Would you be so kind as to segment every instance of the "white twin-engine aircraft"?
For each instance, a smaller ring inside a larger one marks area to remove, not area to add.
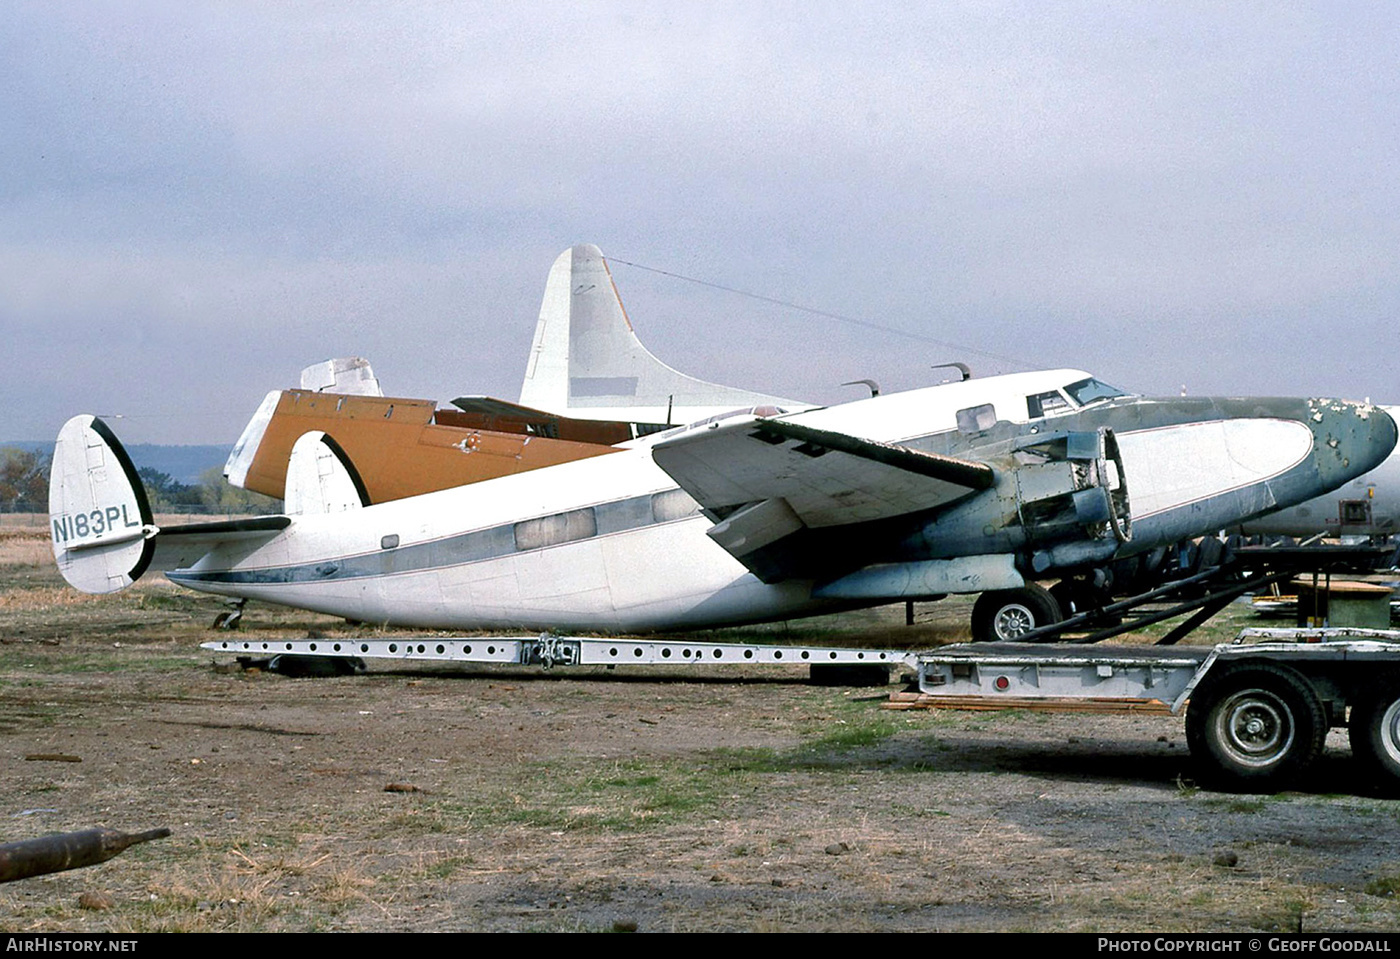
[[[699,628],[767,620],[957,593],[982,593],[974,619],[1030,627],[1060,618],[1054,600],[1036,583],[1240,523],[1242,519],[1304,502],[1378,466],[1397,443],[1395,420],[1371,404],[1329,399],[1145,398],[1123,394],[1081,371],[1064,369],[973,379],[816,409],[757,403],[621,443],[617,452],[372,505],[354,465],[331,436],[310,431],[294,444],[287,469],[284,516],[159,528],[121,443],[99,418],[78,415],[62,427],[53,457],[50,508],[55,558],[68,583],[88,593],[121,590],[152,567],[196,590],[299,607],[366,622],[439,629],[516,628],[620,632]],[[549,352],[544,320],[572,309],[547,297],[530,369],[537,382],[570,380],[567,394],[521,397],[540,407],[599,405],[614,417],[624,392],[651,422],[665,424],[681,404],[645,408],[648,354],[638,346],[631,364],[584,356],[579,338],[548,331],[569,353]],[[593,247],[575,247],[575,268],[598,269],[602,258]],[[572,284],[575,305],[590,302],[588,284]]]

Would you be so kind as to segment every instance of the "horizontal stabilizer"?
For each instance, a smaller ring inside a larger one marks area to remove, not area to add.
[[[49,509],[54,558],[65,579],[75,588],[88,593],[106,593],[120,590],[140,577],[151,561],[155,529],[147,497],[126,451],[103,421],[90,415],[78,415],[63,425],[56,442],[50,474]]]
[[[786,420],[739,416],[688,431],[658,443],[653,450],[654,461],[706,509],[725,514],[738,507],[766,500],[783,500],[804,526],[816,528],[876,520],[949,504],[994,483],[995,473],[988,465],[809,427]]]
[[[453,406],[464,412],[507,419],[514,419],[530,423],[551,421],[559,418],[558,414],[552,413],[484,395],[460,396],[451,401]]]
[[[159,570],[169,570],[190,566],[215,547],[223,544],[266,541],[291,525],[292,520],[285,515],[257,517],[234,520],[160,527],[154,539],[155,552],[150,565]]]

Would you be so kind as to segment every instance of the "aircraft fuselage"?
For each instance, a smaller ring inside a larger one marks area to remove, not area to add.
[[[997,482],[937,511],[800,531],[793,552],[811,568],[802,574],[760,578],[708,535],[715,524],[652,458],[653,445],[701,424],[639,440],[615,454],[336,514],[295,516],[288,529],[261,543],[224,542],[186,568],[167,572],[172,581],[202,591],[264,600],[364,621],[443,629],[512,628],[624,631],[695,628],[814,614],[840,606],[869,605],[949,591],[974,591],[1006,585],[965,577],[969,588],[947,589],[945,562],[960,571],[983,568],[967,558],[986,556],[1000,577],[1049,575],[1129,555],[1237,523],[1245,517],[1306,501],[1375,467],[1396,444],[1392,418],[1374,406],[1322,399],[1109,398],[1059,412],[1026,407],[1042,379],[1076,371],[1054,371],[950,384],[789,415],[794,423],[989,464]],[[1067,503],[1049,485],[1083,467],[1043,462],[1035,444],[1061,434],[1087,435],[1107,429],[1121,451],[1121,475],[1112,475],[1131,503],[1131,535],[1125,539],[1051,503]]]

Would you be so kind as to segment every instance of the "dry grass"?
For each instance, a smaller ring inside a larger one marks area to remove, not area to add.
[[[1177,784],[1191,779],[1178,721],[1169,718],[939,712],[890,718],[869,695],[803,686],[801,669],[766,667],[729,684],[718,670],[558,670],[377,666],[366,676],[318,680],[213,671],[199,645],[222,602],[150,580],[114,597],[86,597],[66,590],[47,558],[46,530],[0,526],[0,820],[9,839],[98,825],[133,830],[168,825],[173,837],[132,849],[105,865],[0,886],[0,928],[18,931],[603,930],[633,920],[644,930],[1233,930],[1392,929],[1399,925],[1400,805],[1368,796],[1304,794],[1240,802]],[[965,628],[966,601],[919,605],[920,625],[907,631],[900,606],[821,623],[778,624],[743,636],[874,636],[889,647],[939,641]],[[253,605],[243,629],[260,637],[358,633],[341,620]],[[1332,743],[1325,788],[1347,788],[1346,748]],[[79,909],[83,891],[109,893],[112,910]],[[79,755],[81,763],[25,762],[35,752]],[[1238,852],[1237,867],[1215,865],[1221,847]],[[416,793],[384,793],[389,782],[417,785]]]
[[[0,528],[0,566],[37,567],[43,565],[53,565],[53,554],[46,530],[31,531],[27,530],[15,531]]]

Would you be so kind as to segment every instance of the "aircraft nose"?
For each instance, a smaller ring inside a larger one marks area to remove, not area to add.
[[[1308,400],[1308,424],[1314,435],[1317,466],[1324,479],[1333,480],[1339,485],[1354,477],[1376,468],[1390,455],[1397,443],[1397,423],[1385,410],[1370,404],[1341,400],[1320,398]]]

